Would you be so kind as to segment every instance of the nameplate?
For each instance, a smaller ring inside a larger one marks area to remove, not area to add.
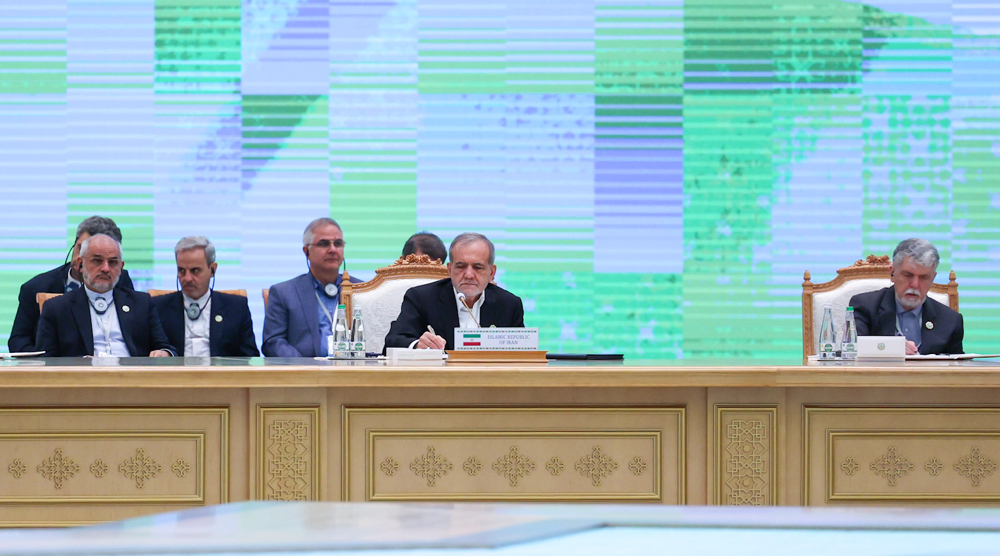
[[[538,328],[455,328],[454,345],[456,350],[506,350],[515,351],[538,350]]]

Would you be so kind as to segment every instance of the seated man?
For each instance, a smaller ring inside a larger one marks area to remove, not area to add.
[[[854,311],[858,335],[896,336],[906,336],[906,354],[963,354],[964,323],[962,315],[948,307],[926,296],[934,281],[939,260],[938,250],[929,242],[921,239],[908,239],[899,243],[892,256],[892,287],[853,296],[849,302]]]
[[[402,258],[410,254],[418,255],[427,255],[431,261],[438,260],[444,265],[447,257],[447,252],[442,240],[436,235],[429,232],[418,232],[410,237],[406,242],[402,250]]]
[[[83,287],[46,302],[40,318],[35,349],[44,351],[44,357],[77,356],[136,356],[165,357],[173,355],[174,351],[168,342],[149,294],[116,288],[123,264],[121,245],[116,239],[104,234],[97,234],[83,241],[81,248]]]
[[[332,218],[317,218],[307,226],[303,235],[303,251],[307,260],[308,272],[290,280],[272,286],[269,291],[263,330],[262,353],[269,357],[312,357],[329,355],[326,337],[332,334],[333,325],[340,300],[340,287],[343,276],[338,271],[344,260],[345,243],[342,230]],[[352,277],[350,282],[361,282]]]
[[[211,290],[209,286],[214,279],[217,267],[215,246],[204,236],[189,236],[181,239],[175,246],[175,258],[177,266],[177,277],[181,291],[156,297],[152,301],[157,311],[170,344],[176,346],[179,355],[191,357],[230,356],[259,357],[254,334],[251,315],[246,297]]]
[[[385,340],[385,347],[403,347],[454,350],[454,329],[484,327],[524,327],[522,302],[520,298],[491,283],[496,271],[494,245],[484,236],[477,233],[464,233],[454,239],[449,250],[449,278],[409,289],[404,296],[399,317],[391,325]]]
[[[35,341],[39,317],[39,311],[36,293],[68,293],[82,286],[82,277],[80,268],[68,261],[63,265],[34,277],[22,285],[18,297],[18,306],[8,342],[9,352],[19,352],[34,351]],[[122,239],[121,231],[111,219],[98,216],[91,216],[78,225],[71,261],[78,260],[82,242],[93,235],[102,234],[109,235],[120,243]],[[134,289],[127,271],[122,270],[119,287],[130,290]]]

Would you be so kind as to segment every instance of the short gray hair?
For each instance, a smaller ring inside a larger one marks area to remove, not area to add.
[[[892,260],[894,268],[898,269],[906,259],[912,257],[915,263],[921,266],[928,267],[935,271],[940,261],[939,253],[935,247],[929,241],[916,238],[911,238],[900,242],[894,251]]]
[[[90,244],[92,240],[98,237],[105,237],[110,239],[114,241],[118,248],[119,254],[119,259],[122,259],[123,257],[122,245],[120,241],[111,236],[107,234],[100,233],[92,235],[83,241],[81,245],[81,249],[80,254],[81,258],[85,257],[88,251]]]
[[[204,249],[207,265],[210,266],[216,261],[216,250],[214,246],[206,236],[187,236],[178,241],[174,249],[175,255],[175,259],[180,252],[199,248]]]
[[[481,234],[473,232],[467,232],[461,234],[454,238],[449,247],[449,259],[454,261],[453,250],[457,247],[478,242],[486,242],[489,251],[488,264],[493,265],[495,260],[495,248],[492,242],[485,236]]]
[[[323,225],[329,224],[338,228],[342,234],[342,229],[336,221],[328,217],[320,217],[309,223],[306,227],[303,234],[303,246],[311,245],[314,239],[315,233],[315,229]]]
[[[91,236],[98,235],[106,235],[120,243],[122,242],[122,234],[119,228],[112,219],[95,215],[84,220],[78,225],[76,235],[75,241],[79,241],[79,239],[85,232]]]

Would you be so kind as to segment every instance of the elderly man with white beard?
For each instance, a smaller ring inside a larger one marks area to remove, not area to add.
[[[928,241],[914,238],[901,241],[893,253],[892,264],[892,286],[884,289],[854,296],[849,303],[854,309],[858,335],[906,336],[906,355],[921,354],[963,354],[964,325],[962,315],[949,307],[927,297],[927,293],[934,281],[940,258],[937,249]]]
[[[174,347],[170,346],[149,294],[116,288],[124,264],[121,245],[116,239],[104,234],[96,234],[82,242],[80,256],[71,263],[81,269],[84,287],[45,302],[40,318],[35,347],[47,357],[99,356],[104,357],[168,357],[176,354]]]

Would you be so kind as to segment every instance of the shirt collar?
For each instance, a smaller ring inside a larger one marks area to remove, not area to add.
[[[479,297],[477,301],[472,305],[469,308],[473,310],[477,310],[481,308],[485,299],[486,295],[485,288],[483,292]],[[453,289],[457,305],[462,308],[463,304],[459,297],[460,292],[453,287]]]
[[[193,299],[188,296],[182,292],[183,297],[185,306],[187,306],[193,303],[197,303],[200,307],[211,295],[211,289],[209,289],[203,296],[197,299]]]
[[[325,293],[325,286],[314,276],[310,272],[310,276],[314,284],[315,289],[321,293]],[[339,289],[342,283],[343,274],[338,274],[338,276],[334,283]]]
[[[919,321],[922,315],[922,311],[923,303],[914,309],[907,309],[900,304],[898,300],[895,300],[896,308],[896,312],[897,316],[905,313],[909,312],[916,316]]]
[[[80,281],[72,277],[71,273],[67,273],[67,278],[64,285],[68,286],[71,284],[75,284],[79,287],[83,287],[83,283]]]
[[[114,302],[113,290],[109,290],[109,291],[102,294],[93,291],[85,286],[84,289],[87,295],[91,302],[92,302],[99,298],[103,298],[110,303]]]

